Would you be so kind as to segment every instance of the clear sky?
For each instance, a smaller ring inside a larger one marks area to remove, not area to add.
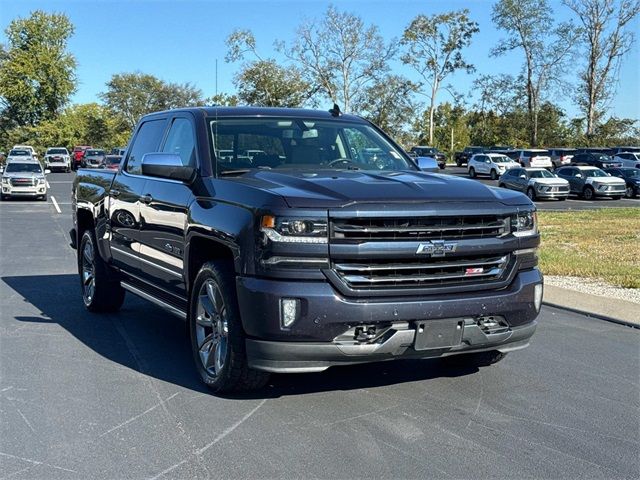
[[[275,40],[292,41],[296,28],[304,19],[320,17],[330,2],[311,0],[284,1],[254,0],[219,1],[171,0],[133,0],[127,1],[83,0],[0,0],[0,42],[6,43],[4,30],[10,21],[19,16],[25,17],[35,9],[66,13],[77,28],[68,48],[77,57],[79,86],[72,101],[80,103],[98,101],[98,94],[105,90],[105,84],[114,73],[138,71],[155,75],[167,81],[194,83],[207,97],[215,94],[215,64],[218,59],[218,93],[234,93],[233,76],[239,65],[225,63],[225,38],[236,28],[252,29],[262,56],[280,58],[272,45]],[[489,51],[502,34],[491,23],[491,8],[494,2],[489,0],[344,0],[332,2],[339,10],[352,12],[362,17],[367,24],[376,24],[385,38],[399,37],[404,29],[416,15],[437,13],[468,7],[472,18],[479,23],[480,29],[465,57],[477,67],[476,75],[458,73],[448,81],[460,92],[470,95],[473,78],[478,74],[518,73],[522,62],[518,52],[498,59],[489,57]],[[618,79],[617,93],[608,113],[621,117],[640,119],[639,81],[640,77],[640,51],[637,42],[624,61]],[[578,116],[577,109],[568,98],[555,98],[570,116]],[[558,19],[568,19],[569,13],[557,0],[550,0]],[[412,78],[411,69],[396,63],[392,69]],[[577,74],[576,69],[568,69],[564,74],[568,80]],[[448,93],[441,91],[439,101],[449,100]],[[640,23],[637,18],[632,27],[636,32],[640,32]]]

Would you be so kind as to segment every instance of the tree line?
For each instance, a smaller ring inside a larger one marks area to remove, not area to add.
[[[385,40],[376,25],[367,25],[358,15],[330,6],[321,17],[301,22],[290,42],[275,40],[271,54],[280,53],[279,60],[259,46],[251,29],[236,29],[227,36],[225,62],[236,67],[233,83],[236,90],[207,97],[191,83],[171,83],[142,72],[114,73],[95,103],[70,105],[70,99],[77,89],[76,60],[67,45],[75,29],[67,15],[36,10],[27,18],[14,19],[6,29],[7,45],[0,45],[0,147],[28,141],[36,147],[83,144],[108,147],[125,145],[138,117],[153,111],[193,105],[246,105],[323,108],[336,102],[343,111],[359,114],[379,125],[404,145],[429,144],[448,152],[468,144],[525,146],[631,144],[640,142],[640,130],[635,119],[607,118],[608,107],[615,94],[620,65],[635,40],[629,24],[640,13],[640,0],[561,0],[572,16],[568,22],[558,22],[548,0],[497,0],[492,8],[492,22],[501,35],[489,54],[497,59],[512,51],[522,58],[510,74],[484,74],[473,80],[473,96],[457,90],[448,81],[456,71],[474,76],[476,69],[467,52],[480,28],[466,9],[440,14],[415,16],[398,38]],[[570,119],[554,100],[560,96],[571,98],[582,116]],[[412,74],[410,78],[392,71],[393,62],[402,62]],[[450,100],[441,102],[445,91]]]

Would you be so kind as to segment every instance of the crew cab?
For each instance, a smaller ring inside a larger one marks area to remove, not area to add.
[[[473,155],[485,152],[485,148],[480,146],[469,146],[465,147],[463,151],[457,152],[454,153],[454,160],[457,166],[460,167],[467,163]]]
[[[269,372],[316,372],[335,366],[392,359],[453,357],[469,366],[486,366],[501,360],[506,353],[526,347],[535,330],[542,299],[542,276],[537,267],[538,232],[535,205],[522,193],[490,187],[471,180],[420,171],[425,159],[414,161],[383,131],[360,117],[340,113],[335,107],[330,112],[300,109],[217,107],[170,110],[147,115],[139,121],[118,171],[80,169],[72,189],[73,223],[71,244],[76,250],[83,303],[90,312],[118,311],[127,291],[146,299],[187,322],[196,369],[203,382],[215,392],[258,388],[266,383]],[[246,151],[261,150],[250,159]]]

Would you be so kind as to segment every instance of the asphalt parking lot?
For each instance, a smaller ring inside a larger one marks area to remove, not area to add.
[[[120,314],[95,316],[84,311],[67,233],[71,225],[69,193],[73,174],[50,174],[49,202],[0,201],[0,478],[396,478],[638,478],[640,471],[640,331],[544,306],[531,346],[494,366],[477,370],[448,368],[439,361],[407,361],[332,369],[319,374],[275,375],[266,389],[243,397],[213,397],[201,386],[194,371],[183,324],[154,306],[129,295]]]

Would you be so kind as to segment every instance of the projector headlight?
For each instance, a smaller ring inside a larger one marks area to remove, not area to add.
[[[311,218],[289,218],[277,217],[270,215],[264,215],[261,220],[261,230],[266,236],[270,240],[274,242],[295,243],[307,243],[326,244],[328,240],[327,235],[327,221],[323,219]]]
[[[537,224],[537,213],[534,211],[529,211],[525,212],[519,212],[518,214],[511,217],[511,231],[514,236],[522,237],[534,235],[538,233]]]

